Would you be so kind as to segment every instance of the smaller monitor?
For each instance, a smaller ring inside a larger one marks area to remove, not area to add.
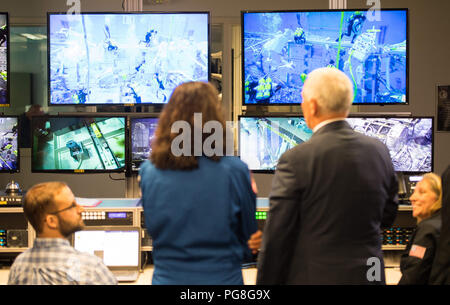
[[[150,157],[151,151],[151,141],[153,140],[155,132],[157,127],[158,121],[158,117],[135,117],[130,119],[130,136],[131,158],[131,164],[134,171],[138,170],[141,163]]]
[[[284,152],[293,147],[308,140],[312,135],[312,130],[308,128],[303,117],[278,116],[241,116],[239,119],[239,152],[241,160],[247,164],[250,170],[257,172],[271,172],[275,170],[279,159]]]
[[[19,172],[19,165],[20,157],[19,159],[18,138],[18,132],[19,128],[18,123],[18,117],[14,116],[2,116],[0,119],[0,172]]]
[[[9,73],[9,34],[8,13],[0,12],[0,106],[10,106],[9,95],[9,79],[8,81]]]
[[[388,147],[394,167],[395,171],[409,173],[424,173],[433,171],[433,132],[434,128],[433,117],[409,117],[405,118],[397,117],[350,117],[346,119],[354,130],[364,134],[378,139]]]
[[[102,259],[104,263],[108,268],[123,267],[136,268],[140,267],[139,263],[140,255],[140,229],[132,227],[119,227],[115,228],[103,227],[87,227],[86,229],[74,233],[73,238],[73,246],[78,251],[92,254]]]
[[[32,172],[63,172],[74,173],[97,172],[120,172],[125,170],[126,151],[125,144],[126,118],[110,116],[43,116],[32,118]]]

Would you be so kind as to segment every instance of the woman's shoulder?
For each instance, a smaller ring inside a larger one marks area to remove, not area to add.
[[[146,173],[149,172],[156,170],[156,167],[152,164],[150,160],[146,160],[140,165],[139,169],[139,173],[141,176]]]
[[[248,172],[249,170],[247,164],[243,162],[240,158],[233,156],[226,156],[222,157],[220,162],[221,166],[222,166],[228,169],[233,172],[236,171]]]
[[[420,222],[417,226],[417,230],[422,232],[423,233],[432,233],[432,234],[440,232],[442,224],[441,215],[439,211],[438,213],[436,213],[430,217]]]

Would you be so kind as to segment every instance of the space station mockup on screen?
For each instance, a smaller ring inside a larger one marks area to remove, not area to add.
[[[279,159],[284,152],[300,143],[307,141],[312,136],[312,132],[306,124],[304,118],[296,117],[239,117],[239,151],[240,157],[248,166],[250,170],[259,171],[270,171],[275,169]]]
[[[0,172],[17,172],[19,169],[18,130],[18,117],[0,117]]]
[[[408,104],[408,9],[383,9],[376,12],[377,16],[372,16],[373,12],[365,10],[359,11],[352,10],[338,11],[333,10],[323,11],[302,11],[242,12],[243,86],[243,104],[301,104],[301,92],[307,74],[318,68],[333,67],[340,69],[350,78],[354,86],[354,104]]]
[[[32,146],[32,171],[69,171],[73,172],[96,171],[102,172],[119,171],[123,171],[125,166],[126,159],[125,146],[125,139],[126,121],[125,117],[33,117],[32,122],[33,141]]]
[[[131,144],[131,155],[132,169],[137,170],[142,162],[149,158],[151,151],[151,142],[154,137],[158,122],[158,118],[131,118],[130,122],[131,128],[131,138],[130,136]]]
[[[351,117],[346,119],[354,131],[376,138],[386,145],[390,153],[395,171],[400,172],[420,173],[431,172],[433,168],[433,118],[429,117],[400,118],[374,117]],[[312,132],[307,126],[303,118],[299,117],[240,117],[239,132],[239,148],[240,158],[254,171],[274,171],[279,159],[284,152],[293,147],[308,140],[312,136]]]
[[[347,118],[347,120],[354,130],[378,139],[384,143],[389,149],[395,171],[400,172],[431,172],[433,169],[433,118],[429,117],[403,118],[355,118]]]
[[[8,99],[8,54],[9,40],[8,33],[9,35],[8,22],[8,13],[0,13],[0,106],[5,105],[9,105],[10,103]]]
[[[174,88],[182,83],[190,81],[209,81],[209,13],[191,13],[85,13],[73,15],[48,13],[49,37],[48,43],[49,61],[49,104],[54,105],[77,104],[81,105],[124,104],[166,104]]]

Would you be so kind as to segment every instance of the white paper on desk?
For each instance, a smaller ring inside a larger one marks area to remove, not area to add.
[[[85,207],[95,207],[101,203],[103,201],[95,198],[87,198],[75,197],[75,199],[78,205]]]

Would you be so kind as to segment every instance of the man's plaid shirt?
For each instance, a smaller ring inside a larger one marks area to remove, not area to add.
[[[98,257],[87,253],[82,253],[74,249],[70,244],[68,240],[57,238],[37,238],[34,242],[34,246],[18,256],[11,267],[9,275],[8,284],[13,285],[67,285],[71,284],[86,285],[112,285],[117,284],[117,280],[111,272]]]

